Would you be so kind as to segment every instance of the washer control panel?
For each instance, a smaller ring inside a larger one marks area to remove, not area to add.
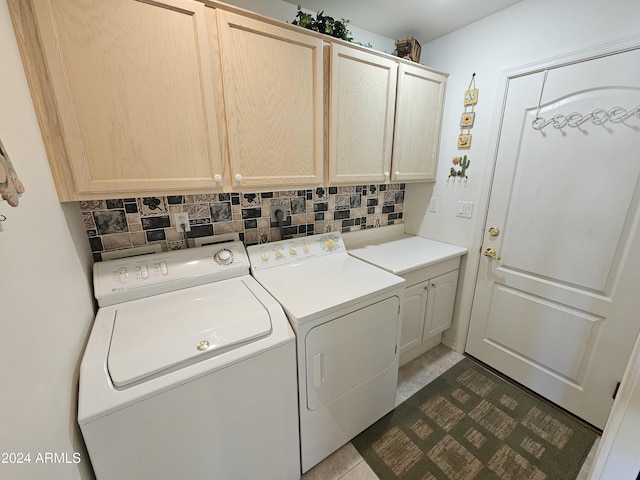
[[[328,255],[337,254],[347,254],[342,237],[339,232],[332,232],[324,234],[320,234],[268,243],[259,245],[250,246],[246,249],[249,256],[252,271],[258,271],[264,269],[303,261]]]
[[[161,253],[134,256],[93,263],[94,293],[99,305],[104,306],[145,297],[174,290],[249,274],[249,262],[245,248],[241,242],[237,241]]]

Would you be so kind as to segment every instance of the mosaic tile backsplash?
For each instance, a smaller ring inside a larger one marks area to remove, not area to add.
[[[271,206],[281,206],[287,213],[287,219],[283,224],[282,233],[286,239],[332,231],[345,232],[388,225],[402,222],[403,215],[405,184],[386,185],[382,184],[320,188],[304,190],[251,193],[224,193],[86,201],[80,202],[83,218],[95,261],[101,261],[103,252],[142,246],[159,244],[163,251],[185,248],[185,241],[194,247],[194,239],[237,232],[246,246],[281,240],[279,224],[271,221]],[[191,230],[185,234],[176,230],[174,213],[188,212]]]

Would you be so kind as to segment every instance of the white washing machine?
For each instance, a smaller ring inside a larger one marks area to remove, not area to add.
[[[330,233],[248,247],[252,274],[282,305],[296,334],[297,348],[302,472],[306,471],[393,409],[395,404],[404,285],[403,279],[348,255],[339,233]]]
[[[250,275],[247,252],[239,241],[219,245],[98,262],[94,266],[94,289],[100,306],[81,365],[79,391],[78,421],[98,480],[151,479],[175,480],[179,478],[232,480],[261,479],[299,479],[300,473],[295,338],[282,308]]]

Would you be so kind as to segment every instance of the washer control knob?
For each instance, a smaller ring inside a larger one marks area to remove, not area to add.
[[[329,239],[325,240],[325,245],[328,250],[332,250],[334,248],[335,244],[335,243],[332,238],[327,238]]]
[[[166,261],[160,261],[159,265],[161,274],[164,275],[168,275],[168,265]]]
[[[297,249],[295,247],[291,247],[289,250],[289,253],[294,256],[297,254]]]
[[[276,258],[282,258],[284,255],[282,251],[283,250],[276,250],[275,254],[276,256]]]
[[[142,264],[140,267],[141,278],[143,279],[147,279],[149,278],[149,274],[148,267],[146,264]]]
[[[269,257],[268,251],[267,253],[266,251],[261,253],[261,258],[263,261],[267,261]]]
[[[230,250],[226,249],[222,249],[220,250],[214,254],[214,259],[218,264],[223,265],[228,265],[232,263],[233,261],[233,254]]]
[[[309,248],[308,244],[305,243],[303,247],[303,251],[305,254],[309,253]]]
[[[126,282],[128,277],[127,268],[125,267],[121,267],[118,272],[119,278],[120,283],[124,283]]]

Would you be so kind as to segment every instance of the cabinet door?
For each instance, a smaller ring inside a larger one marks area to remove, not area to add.
[[[31,0],[38,32],[25,40],[42,49],[46,75],[36,69],[39,56],[25,62],[27,73],[44,87],[44,107],[35,100],[50,161],[61,200],[76,200],[86,198],[108,198],[116,193],[132,195],[144,192],[177,191],[215,187],[214,175],[220,172],[221,158],[210,65],[208,38],[203,4],[188,0],[159,0],[151,2],[123,0]],[[16,6],[14,11],[29,8],[25,5]]]
[[[405,289],[405,299],[403,313],[403,319],[400,346],[400,355],[421,343],[422,343],[427,305],[428,291],[429,282],[425,281]]]
[[[399,72],[393,153],[393,164],[392,181],[423,181],[434,180],[439,146],[446,76],[416,66],[401,64]]]
[[[382,183],[389,180],[393,137],[393,128],[398,64],[392,60],[340,45],[332,44],[330,68],[331,75],[330,96],[330,130],[329,183],[335,184]]]
[[[323,45],[321,40],[298,32],[222,10],[218,10],[218,19],[231,170],[235,186],[251,187],[322,184],[323,179]]]
[[[429,289],[425,326],[423,336],[423,341],[447,329],[451,326],[456,295],[458,275],[458,269],[431,279],[428,283]]]

